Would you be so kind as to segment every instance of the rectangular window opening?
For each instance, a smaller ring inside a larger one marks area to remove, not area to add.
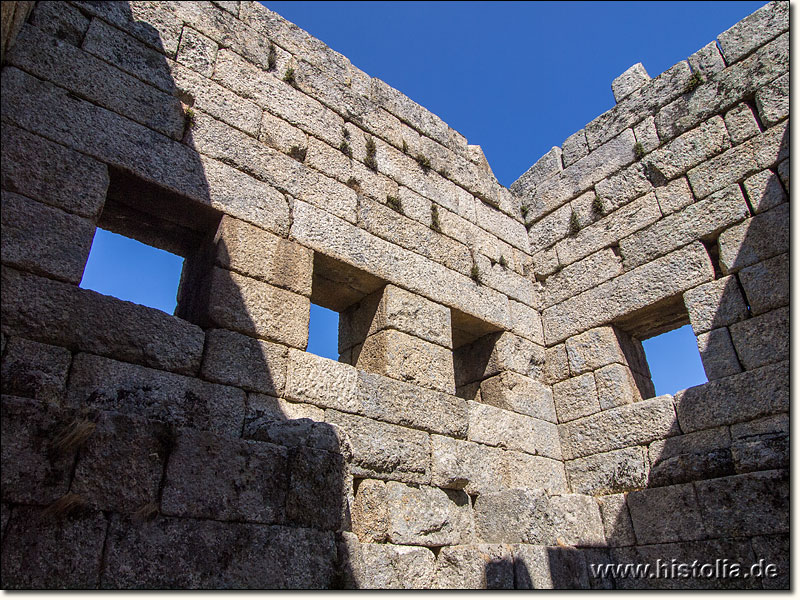
[[[475,401],[481,382],[487,377],[487,369],[500,329],[475,317],[455,309],[451,309],[451,320],[453,347],[453,361],[456,390],[456,396]]]

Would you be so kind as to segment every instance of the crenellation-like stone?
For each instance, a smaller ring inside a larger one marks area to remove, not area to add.
[[[562,144],[562,159],[564,168],[568,167],[585,156],[588,155],[589,151],[586,139],[585,131],[583,129],[568,137]]]
[[[720,52],[716,42],[711,42],[688,57],[688,61],[691,68],[694,73],[699,73],[706,79],[723,70],[726,68],[726,64]]]
[[[562,150],[558,147],[553,147],[545,154],[531,167],[510,186],[511,191],[526,198],[530,198],[538,185],[545,180],[563,170],[562,155]]]

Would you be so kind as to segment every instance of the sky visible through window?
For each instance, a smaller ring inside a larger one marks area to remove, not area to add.
[[[670,394],[706,382],[707,380],[700,356],[696,338],[690,325],[685,326],[648,339],[642,342],[653,382],[657,395]]]

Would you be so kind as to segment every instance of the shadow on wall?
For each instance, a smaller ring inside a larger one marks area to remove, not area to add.
[[[3,587],[12,588],[331,588],[348,579],[348,557],[337,551],[338,532],[349,527],[347,494],[351,487],[347,442],[334,426],[287,413],[288,404],[278,399],[286,381],[286,347],[264,342],[263,314],[251,315],[264,283],[226,270],[229,251],[222,231],[225,220],[211,205],[235,204],[242,190],[218,173],[210,180],[193,144],[194,97],[176,86],[164,56],[148,49],[142,56],[131,50],[124,58],[131,70],[141,69],[172,92],[169,106],[150,105],[149,113],[173,125],[175,143],[80,98],[27,75],[22,68],[6,66],[3,75],[10,90],[23,90],[28,82],[41,88],[42,107],[34,103],[10,117],[14,124],[72,146],[109,164],[112,185],[100,225],[186,257],[176,314],[206,330],[199,379],[88,354],[76,354],[69,386],[68,409],[39,404],[31,420],[51,422],[49,428],[24,433],[46,455],[44,471],[31,470],[9,440],[31,425],[25,422],[26,404],[4,406],[4,462],[9,455],[20,464],[4,470],[3,499],[13,506],[3,539]],[[88,325],[75,324],[76,333],[63,332],[66,346],[136,362],[129,353],[117,352],[113,338],[129,336],[128,332],[92,331],[87,334],[109,340],[104,352],[79,337]],[[60,96],[79,117],[50,134],[39,116],[53,96]],[[94,6],[113,24],[134,22],[128,1]],[[169,332],[142,324],[134,336],[142,346],[170,344]],[[104,107],[125,114],[124,98],[134,102],[142,90],[155,91],[126,77],[136,88],[112,90],[123,106]],[[27,476],[29,486],[49,491],[58,479],[58,498],[42,493],[24,498],[17,493],[18,481]],[[145,22],[137,22],[138,35],[157,43],[159,32]],[[52,39],[29,27],[17,45]],[[23,383],[4,381],[3,393],[26,396]],[[111,301],[94,292],[82,291],[102,311]],[[46,480],[30,482],[30,472],[46,474]],[[121,127],[133,133],[126,140],[117,134]],[[114,29],[94,18],[92,24]]]

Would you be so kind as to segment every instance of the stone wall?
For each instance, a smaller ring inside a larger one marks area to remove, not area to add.
[[[2,578],[6,588],[626,587],[643,581],[590,576],[589,563],[709,558],[779,563],[779,578],[750,578],[744,586],[788,586],[788,4],[770,3],[706,48],[650,82],[640,65],[613,83],[618,105],[543,157],[509,190],[498,184],[481,152],[437,117],[256,2],[39,2],[6,57],[2,80]],[[185,257],[176,316],[78,288],[96,226],[123,234]],[[695,329],[710,384],[656,399],[639,339],[687,322]],[[340,312],[339,362],[306,353],[311,302]],[[655,585],[707,586],[708,580],[656,581]]]

